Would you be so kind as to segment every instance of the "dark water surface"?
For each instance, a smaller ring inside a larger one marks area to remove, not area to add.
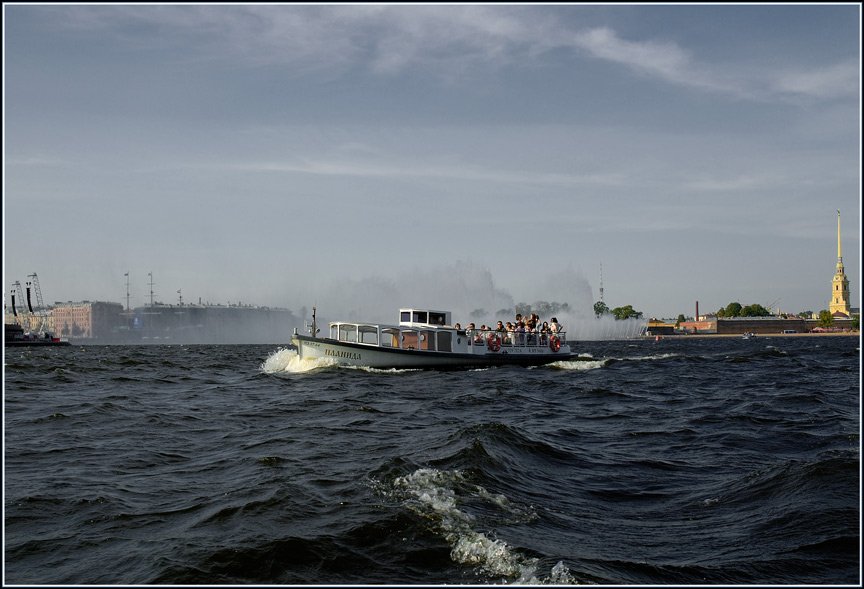
[[[54,349],[5,349],[5,583],[15,584],[449,584],[526,583],[582,584],[858,584],[860,571],[860,339],[851,337],[777,338],[751,340],[670,338],[661,341],[585,342],[573,347],[593,360],[532,369],[506,368],[456,372],[370,370],[301,366],[292,352],[273,346],[80,346]]]

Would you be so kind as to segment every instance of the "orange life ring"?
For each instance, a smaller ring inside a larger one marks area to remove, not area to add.
[[[557,335],[553,335],[549,341],[549,345],[550,349],[554,352],[558,352],[561,347],[561,343],[560,339]]]
[[[500,350],[501,346],[501,338],[495,333],[491,333],[487,338],[487,346],[490,352],[496,352]]]

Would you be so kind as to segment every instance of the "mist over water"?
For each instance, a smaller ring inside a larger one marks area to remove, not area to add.
[[[612,316],[596,317],[592,306],[597,300],[590,284],[581,271],[568,267],[548,276],[538,277],[536,290],[518,299],[505,288],[497,284],[491,272],[476,262],[458,261],[451,264],[412,269],[390,278],[380,276],[334,280],[319,290],[310,290],[298,295],[301,318],[311,319],[311,306],[317,306],[319,326],[336,320],[378,323],[397,323],[399,308],[412,307],[451,311],[454,322],[495,325],[496,320],[512,320],[515,306],[519,303],[533,304],[542,301],[569,305],[569,312],[559,311],[555,317],[565,326],[568,340],[592,341],[633,338],[639,336],[646,323],[646,319],[616,320]],[[552,317],[540,317],[546,322]]]

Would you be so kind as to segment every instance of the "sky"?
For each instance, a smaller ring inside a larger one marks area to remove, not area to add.
[[[827,309],[837,257],[837,210],[841,210],[843,258],[855,308],[861,298],[861,10],[859,5],[369,5],[73,5],[3,4],[4,295],[37,272],[45,301],[94,300],[126,303],[127,273],[132,307],[155,301],[251,304],[298,309],[314,305],[353,314],[410,306],[480,309],[539,300],[585,304],[601,299],[611,308],[628,305],[650,317],[669,318],[716,310],[736,301],[788,312]]]

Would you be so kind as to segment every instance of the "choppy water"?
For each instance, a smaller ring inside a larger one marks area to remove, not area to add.
[[[292,352],[272,346],[116,346],[5,350],[5,582],[13,584],[484,584],[491,583],[606,584],[858,584],[860,580],[860,340],[849,337],[667,340],[659,341],[591,342],[574,346],[592,360],[531,369],[505,368],[458,372],[381,371],[300,365]]]

